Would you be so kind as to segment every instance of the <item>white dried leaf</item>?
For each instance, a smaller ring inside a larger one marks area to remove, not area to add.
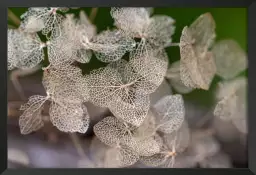
[[[149,84],[145,87],[150,88],[154,91],[160,86],[164,79],[168,66],[168,58],[167,53],[163,50],[154,50],[146,45],[144,49],[144,45],[139,45],[136,51],[131,53],[130,58],[130,63],[132,66],[135,72],[144,78]]]
[[[216,67],[215,62],[213,56],[211,52],[207,52],[199,55],[196,54],[196,51],[193,45],[195,40],[195,38],[193,42],[193,39],[189,30],[189,28],[185,27],[182,32],[182,35],[180,41],[180,52],[181,56],[180,65],[180,69],[181,79],[184,84],[188,87],[193,88],[200,88],[206,90],[208,90],[214,76],[216,72]]]
[[[175,61],[177,62],[172,63],[170,67],[169,68],[166,73],[165,78],[169,79],[169,81],[172,87],[178,92],[182,94],[186,94],[191,92],[192,90],[193,92],[193,88],[188,87],[183,84],[181,80],[180,67],[180,61]]]
[[[188,27],[184,27],[180,40],[180,52],[181,56],[180,67],[181,79],[183,83],[187,86],[191,88],[200,88],[206,90],[208,90],[212,80],[216,72],[216,67],[213,55],[210,51],[209,53],[208,50],[211,46],[215,38],[215,23],[212,16],[208,13],[202,15],[196,20]]]
[[[23,20],[20,27],[22,29],[29,32],[30,31],[36,32],[42,30],[42,32],[48,39],[51,38],[55,38],[60,36],[61,34],[60,28],[62,22],[64,18],[65,17],[58,13],[58,11],[62,11],[62,8],[50,7],[51,8],[45,7],[38,7],[34,8],[29,8],[28,11],[21,15],[21,19],[23,19]],[[40,27],[34,24],[34,22],[39,22],[40,26]],[[41,28],[42,26],[42,21],[43,23],[43,28]]]
[[[153,106],[157,114],[156,119],[156,124],[157,130],[166,133],[171,133],[179,129],[181,126],[184,120],[185,114],[184,102],[182,96],[178,94],[179,95],[172,95],[166,96],[161,99]]]
[[[80,103],[88,101],[89,97],[87,88],[87,84],[82,74],[82,72],[80,68],[73,66],[69,64],[62,64],[57,67],[50,67],[46,70],[44,71],[43,78],[42,82],[47,92],[56,100],[60,100],[65,101],[69,103]]]
[[[37,34],[31,34],[25,33],[16,29],[8,29],[8,65],[9,69],[16,67],[22,69],[26,69],[34,67],[40,63],[44,58],[44,54],[43,49],[46,45],[40,41],[40,39]]]
[[[239,77],[230,81],[226,81],[219,85],[219,88],[216,95],[217,97],[218,102],[214,110],[214,115],[221,118],[223,120],[231,120],[232,122],[237,128],[240,132],[246,133],[248,132],[247,125],[247,81],[245,77]]]
[[[106,153],[105,160],[105,167],[110,168],[120,168],[129,166],[135,164],[139,159],[139,158],[138,154],[134,153],[135,152],[128,147],[121,147],[119,148],[113,148],[109,149]]]
[[[174,21],[171,17],[162,15],[156,15],[150,18],[151,13],[151,9],[149,8],[118,8],[114,7],[116,8],[111,8],[111,15],[115,22],[115,25],[120,29],[126,33],[126,35],[135,38],[141,38],[146,40],[151,44],[155,46],[165,47],[166,46],[171,43],[171,36],[173,35],[175,28],[173,25]]]
[[[120,60],[110,64],[107,67],[92,71],[88,78],[88,85],[90,98],[93,103],[102,107],[109,107],[110,111],[117,115],[117,117],[121,118],[126,121],[136,126],[138,126],[142,123],[146,116],[149,109],[150,102],[149,101],[149,94],[153,92],[157,87],[157,86],[149,82],[147,78],[151,76],[155,77],[155,73],[151,72],[146,72],[149,74],[143,76],[139,75],[134,71],[130,64],[124,60]]]
[[[124,140],[124,138],[128,136],[129,138],[129,129],[125,127],[127,126],[114,117],[106,117],[95,125],[94,126],[94,132],[97,137],[104,143],[107,145],[111,146],[115,146],[116,145],[120,142]]]
[[[124,33],[119,30],[115,30],[111,31],[110,30],[106,30],[95,36],[92,40],[92,41],[86,44],[92,50],[93,50],[96,56],[100,61],[105,62],[111,62],[116,61],[120,59],[124,56],[126,52],[132,51],[133,49],[136,45],[135,41],[133,39],[129,37],[124,35]]]
[[[25,104],[21,106],[20,110],[22,110],[24,111],[22,115],[21,115],[19,119],[19,123],[21,134],[28,134],[32,132],[36,131],[42,127],[43,127],[44,123],[43,122],[41,113],[43,109],[43,106],[47,99],[45,96],[35,95],[30,97],[28,102]]]
[[[225,40],[222,40],[215,43],[212,49],[214,56],[217,69],[217,70],[216,74],[225,79],[229,79],[233,78],[246,69],[248,64],[247,57],[246,53],[245,52],[236,41],[229,39]]]
[[[84,133],[88,130],[89,124],[89,115],[85,106],[81,104],[68,103],[63,101],[52,101],[49,111],[50,119],[54,126],[56,126],[60,131],[67,132],[75,132]]]

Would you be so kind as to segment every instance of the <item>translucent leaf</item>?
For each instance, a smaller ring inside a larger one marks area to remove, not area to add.
[[[215,39],[216,35],[215,31],[216,25],[214,20],[211,14],[209,13],[205,13],[200,16],[189,26],[189,30],[192,38],[193,44],[193,48],[196,54],[196,55],[201,56],[199,55],[204,55],[207,51],[212,45]]]
[[[228,39],[226,40],[222,40],[215,43],[212,49],[214,56],[217,69],[217,70],[216,74],[225,79],[229,79],[233,78],[246,69],[248,64],[247,61],[247,56],[245,52],[236,41]]]
[[[75,132],[84,133],[88,130],[89,124],[89,115],[86,107],[80,104],[69,103],[62,101],[53,101],[51,104],[49,111],[50,119],[54,126],[56,126],[60,131],[67,132]]]
[[[118,168],[125,167],[132,165],[138,161],[139,160],[139,156],[135,153],[134,152],[134,151],[130,149],[125,147],[126,148],[120,147],[122,148],[114,148],[110,149],[106,152],[105,163],[105,167],[109,168],[113,168],[118,167]]]
[[[39,37],[35,34],[31,34],[25,33],[16,29],[8,29],[8,62],[9,68],[17,67],[18,68],[25,69],[34,67],[40,63],[44,58],[43,47],[45,47],[45,44],[41,42]]]
[[[43,122],[41,113],[43,109],[43,106],[45,102],[47,99],[46,97],[38,95],[35,95],[30,97],[28,102],[25,104],[21,106],[20,110],[22,110],[24,111],[22,115],[21,115],[19,119],[19,123],[21,134],[28,134],[32,132],[36,131],[42,127],[43,127],[44,123]]]
[[[116,145],[128,135],[128,131],[125,125],[119,121],[119,120],[114,117],[106,117],[95,125],[94,126],[94,132],[95,134],[101,141],[107,145],[112,146]]]
[[[174,34],[175,30],[175,25],[174,27],[175,20],[168,16],[164,15],[154,15],[154,16],[150,18],[150,23],[147,28],[144,35],[145,35],[145,38],[148,38],[149,42],[153,44],[154,44],[154,46],[162,47],[163,46],[168,46],[172,41],[172,35]]]
[[[131,53],[130,58],[130,63],[132,66],[135,72],[144,78],[149,84],[146,86],[142,88],[149,88],[153,90],[151,91],[155,91],[161,84],[164,79],[168,66],[168,57],[165,51],[163,50],[156,51],[156,50],[151,49],[148,47],[141,45],[137,49],[134,53]]]
[[[61,23],[64,18],[61,14],[57,13],[59,9],[61,11],[62,9],[57,8],[53,7],[49,8],[45,7],[39,7],[35,8],[31,7],[33,8],[29,8],[27,12],[24,13],[21,17],[23,20],[21,24],[20,28],[26,31],[36,31],[36,32],[42,29],[42,32],[48,39],[51,38],[55,38],[60,36],[60,27]],[[37,22],[38,24],[38,20],[40,23],[40,27],[32,23]],[[42,21],[44,27],[42,28]]]
[[[55,67],[51,67],[47,69],[44,73],[43,78],[43,84],[48,93],[56,100],[59,100],[68,102],[77,103],[86,102],[89,98],[86,81],[83,77],[81,69],[77,67],[73,66],[69,64],[62,64],[56,69]]]
[[[147,9],[143,8],[119,8],[115,7],[110,9],[112,10],[110,11],[111,15],[115,22],[115,24],[117,27],[121,29],[130,36],[133,37],[142,37],[143,31],[146,29],[150,22],[150,18]]]
[[[145,156],[141,157],[140,161],[144,164],[148,166],[155,167],[157,167],[163,164],[164,164],[167,159],[166,155],[162,153],[157,153],[159,154],[156,154],[152,156]]]
[[[216,68],[213,56],[211,52],[206,52],[202,54],[197,54],[194,46],[195,44],[195,39],[193,39],[190,31],[189,28],[185,27],[182,32],[182,35],[180,39],[180,52],[181,56],[180,67],[181,79],[184,84],[188,87],[193,88],[200,88],[206,90],[208,90],[214,76],[216,72]]]
[[[247,133],[247,81],[245,77],[239,77],[231,81],[226,81],[219,85],[219,87],[216,95],[218,100],[219,100],[214,110],[214,115],[224,120],[231,120],[234,125],[243,133]]]
[[[129,63],[124,60],[120,60],[117,62],[112,63],[106,67],[92,71],[88,78],[88,85],[90,98],[93,103],[102,107],[109,107],[110,111],[114,113],[118,117],[136,126],[138,126],[142,123],[145,118],[150,105],[149,98],[149,94],[153,92],[157,87],[151,83],[146,80],[147,77],[151,76],[152,72],[148,72],[148,74],[143,77],[134,72],[132,68]]]
[[[220,149],[220,146],[218,142],[214,138],[214,137],[208,135],[203,133],[197,132],[196,132],[192,134],[191,139],[191,143],[190,148],[191,154],[195,155],[194,156],[194,159],[200,162],[206,158],[207,157],[215,155]]]
[[[156,15],[150,18],[151,13],[151,8],[111,8],[111,15],[113,18],[117,27],[126,33],[126,35],[135,38],[141,38],[146,40],[153,45],[156,46],[164,47],[171,43],[171,36],[173,35],[175,28],[173,25],[174,21],[171,17],[167,16],[160,15]]]
[[[171,96],[166,96],[161,99],[153,106],[157,114],[156,119],[156,124],[159,132],[160,131],[166,133],[171,133],[179,129],[181,126],[184,120],[185,115],[185,111],[183,99],[181,95],[169,95]]]
[[[180,67],[180,61],[175,61],[177,62],[172,63],[169,69],[168,69],[166,74],[165,77],[170,80],[170,83],[173,88],[178,92],[184,94],[191,93],[189,92],[193,91],[193,88],[188,87],[183,84],[181,80]]]
[[[189,145],[191,137],[190,132],[188,125],[188,123],[184,120],[181,126],[178,130],[173,132],[169,134],[164,134],[163,138],[164,142],[169,149],[174,148],[175,148],[176,152],[179,153],[183,152]]]
[[[136,45],[135,41],[131,38],[124,35],[120,30],[116,30],[110,31],[111,30],[106,30],[95,36],[90,43],[87,44],[94,52],[96,56],[100,61],[105,62],[110,62],[119,60],[125,53],[131,51]]]

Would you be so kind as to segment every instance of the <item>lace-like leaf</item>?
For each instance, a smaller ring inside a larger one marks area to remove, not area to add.
[[[117,168],[126,167],[132,165],[138,161],[139,160],[139,156],[135,153],[134,152],[134,151],[129,148],[124,147],[126,148],[121,147],[123,148],[117,148],[119,149],[113,148],[108,150],[106,154],[105,161],[105,167],[110,168],[119,167]]]
[[[61,31],[60,30],[61,22],[62,22],[64,18],[61,14],[57,13],[59,9],[61,11],[62,9],[51,7],[52,8],[42,7],[38,7],[36,8],[29,8],[27,12],[22,15],[21,16],[22,19],[24,19],[21,24],[21,29],[31,32],[36,32],[42,30],[42,32],[48,39],[51,38],[55,38],[59,36],[60,36]],[[37,25],[39,21],[40,26]]]
[[[104,143],[107,145],[112,146],[116,145],[123,139],[128,135],[126,126],[117,119],[113,117],[106,117],[95,125],[94,126],[94,132],[97,137]]]
[[[216,74],[225,79],[229,79],[233,78],[243,71],[247,68],[247,58],[246,54],[236,41],[232,40],[222,40],[216,43],[215,43],[212,49],[214,56],[217,69],[217,70]]]
[[[148,85],[142,88],[146,87],[152,89],[152,91],[155,91],[160,85],[164,79],[168,66],[168,57],[165,51],[163,50],[158,50],[160,51],[153,50],[146,46],[145,47],[144,49],[142,45],[137,48],[137,50],[133,53],[131,53],[130,58],[130,63],[132,66],[135,72],[144,78],[148,83]]]
[[[117,27],[125,32],[127,36],[129,36],[135,38],[141,38],[145,39],[153,45],[156,46],[164,47],[171,43],[171,36],[173,35],[175,28],[173,25],[174,21],[171,17],[162,15],[157,15],[150,18],[151,12],[150,8],[112,8],[111,11],[111,15],[113,18]]]
[[[41,62],[44,58],[43,48],[45,45],[41,42],[39,37],[35,34],[28,34],[23,32],[16,29],[8,29],[8,64],[10,68],[16,67],[18,68],[25,69],[34,67]]]
[[[67,132],[75,132],[84,133],[88,130],[89,124],[89,116],[86,107],[80,104],[68,103],[61,101],[53,101],[51,104],[49,111],[50,119],[54,126],[56,126],[60,131]]]
[[[22,110],[24,111],[22,115],[20,116],[19,121],[20,130],[22,134],[28,134],[34,131],[36,131],[42,127],[43,127],[44,124],[42,119],[41,112],[42,112],[44,103],[47,99],[46,97],[38,95],[35,95],[30,97],[28,102],[25,104],[21,106],[20,110]]]
[[[51,67],[44,72],[43,81],[42,81],[44,86],[48,93],[52,95],[53,98],[59,100],[74,103],[79,103],[88,101],[89,97],[88,93],[87,86],[85,79],[83,77],[81,69],[77,67],[73,66],[69,64],[60,64],[58,68],[52,67]]]
[[[100,61],[105,62],[110,62],[119,60],[126,52],[133,50],[133,49],[136,45],[135,41],[133,39],[126,36],[119,30],[115,30],[111,31],[107,30],[102,32],[94,37],[91,42],[87,44],[94,52],[96,56]]]
[[[182,32],[182,35],[180,41],[180,52],[181,56],[180,67],[181,79],[184,84],[188,87],[193,88],[200,88],[206,90],[208,90],[212,80],[216,72],[216,67],[213,56],[211,52],[206,52],[207,50],[203,53],[197,54],[197,49],[195,45],[196,45],[196,38],[193,38],[193,37],[192,33],[188,27],[185,27]],[[205,50],[205,48],[204,48],[200,50]]]
[[[178,92],[184,94],[191,93],[189,92],[193,91],[193,88],[190,88],[184,85],[181,80],[180,67],[180,61],[175,61],[177,62],[172,63],[169,69],[168,69],[166,74],[165,77],[170,80],[170,83],[173,88]]]
[[[169,95],[171,96],[166,96],[159,100],[154,106],[154,108],[157,114],[156,119],[156,124],[159,132],[160,131],[166,133],[171,133],[174,131],[178,130],[181,126],[184,120],[185,115],[185,111],[183,99],[181,95]]]
[[[124,60],[120,60],[112,64],[112,63],[108,66],[91,72],[88,78],[88,84],[90,97],[91,101],[97,105],[104,107],[108,107],[116,116],[136,126],[138,126],[142,123],[146,116],[149,109],[149,93],[153,92],[153,88],[148,85],[153,84],[145,80],[146,75],[143,77],[134,72],[132,68],[129,63]],[[151,72],[148,72],[148,76],[152,76],[150,73],[155,74]],[[153,87],[156,88],[156,86]]]
[[[247,101],[246,103],[247,95],[247,81],[245,77],[239,77],[231,81],[226,81],[221,84],[220,85],[216,95],[217,95],[217,99],[219,100],[216,106],[214,111],[214,115],[221,118],[223,120],[231,120],[236,127],[243,133],[247,133],[247,120],[246,122],[247,114]]]
[[[142,33],[150,23],[150,19],[148,11],[144,8],[118,8],[114,7],[116,8],[111,8],[111,12],[110,12],[112,17],[115,21],[115,25],[119,28],[123,30],[125,32],[130,36],[133,37],[137,37],[142,35]]]
[[[144,164],[151,167],[157,167],[164,164],[167,159],[166,155],[162,153],[157,153],[159,154],[156,154],[152,156],[145,156],[141,157],[140,161]]]

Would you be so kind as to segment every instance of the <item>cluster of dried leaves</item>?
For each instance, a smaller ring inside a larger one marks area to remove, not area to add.
[[[94,131],[98,141],[91,149],[95,149],[104,143],[104,151],[95,154],[100,163],[96,165],[89,164],[93,167],[128,167],[139,161],[148,166],[159,167],[179,167],[174,160],[178,159],[188,166],[200,163],[207,168],[206,157],[211,161],[217,161],[211,157],[218,152],[216,147],[204,152],[198,150],[198,147],[208,147],[213,141],[207,137],[191,136],[186,120],[184,120],[185,110],[182,95],[177,94],[164,97],[151,107],[149,96],[158,88],[165,78],[170,80],[171,86],[180,93],[188,93],[195,89],[209,89],[215,74],[227,79],[234,77],[247,67],[246,56],[240,47],[232,40],[225,40],[215,43],[215,22],[209,13],[203,14],[189,26],[184,27],[178,45],[180,49],[180,61],[173,63],[168,70],[169,61],[165,48],[174,45],[171,40],[175,30],[175,20],[168,16],[162,15],[153,15],[153,8],[112,8],[110,12],[116,28],[97,33],[96,28],[82,10],[78,19],[72,14],[65,14],[70,8],[44,8],[29,8],[27,12],[21,16],[23,20],[18,29],[8,29],[8,69],[26,69],[34,67],[47,57],[50,63],[45,69],[42,82],[46,92],[46,96],[35,95],[29,98],[28,102],[20,108],[24,111],[19,120],[21,134],[28,134],[35,131],[44,126],[44,119],[41,114],[46,103],[50,103],[49,118],[53,125],[63,132],[76,132],[85,133],[89,126],[90,116],[84,103],[89,101],[100,107],[107,107],[112,112],[113,116],[106,117],[94,126]],[[240,121],[245,119],[244,111],[245,107],[245,79],[241,78],[230,83],[224,83],[218,94],[219,101],[214,112],[216,116],[232,120],[243,132],[245,126]],[[99,60],[108,64],[107,66],[94,70],[87,75],[83,75],[80,69],[74,65],[75,62],[86,63],[90,61],[93,53]],[[192,151],[188,155],[178,156],[185,151],[191,142],[191,137],[194,144]],[[46,37],[46,42],[41,41],[39,33]]]

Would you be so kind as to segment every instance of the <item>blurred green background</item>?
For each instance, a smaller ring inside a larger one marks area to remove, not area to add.
[[[154,14],[161,14],[170,16],[176,20],[176,31],[173,37],[173,42],[179,42],[180,35],[182,30],[184,26],[189,25],[198,17],[203,13],[210,12],[215,20],[216,26],[217,40],[226,39],[233,39],[237,41],[243,49],[247,52],[247,12],[246,8],[154,8]],[[216,87],[216,83],[221,80],[215,76],[211,87],[209,91],[199,90],[195,90],[188,94],[184,95],[184,98],[200,104],[206,106],[210,107],[214,102],[214,92]],[[113,28],[113,20],[110,15],[110,8],[99,8],[94,23],[97,27],[99,32],[108,28]],[[80,66],[86,74],[93,69],[100,67],[105,65],[93,57],[89,64],[80,65]],[[170,62],[171,63],[179,59],[179,47],[172,47],[166,49],[168,53]],[[22,8],[9,8],[13,13],[19,17],[22,14],[28,9],[26,8]],[[71,10],[67,13],[74,13],[78,15],[80,10],[83,9],[89,16],[91,8],[81,8],[77,10]],[[243,74],[247,76],[247,72],[243,72]],[[9,20],[7,24],[12,24]]]

